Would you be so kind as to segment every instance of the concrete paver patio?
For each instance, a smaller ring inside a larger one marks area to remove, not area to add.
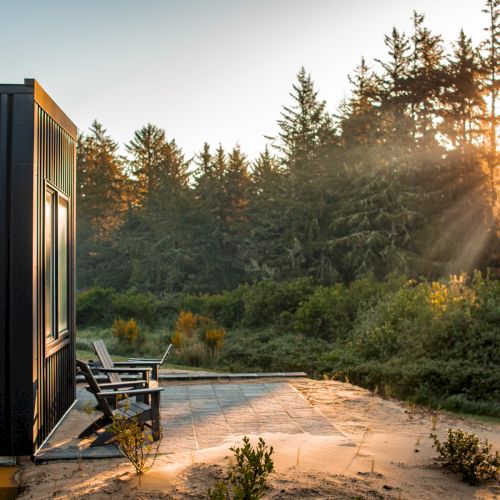
[[[162,385],[164,389],[161,395],[161,422],[163,429],[163,437],[160,447],[160,454],[194,451],[213,447],[222,444],[227,437],[237,434],[283,433],[289,434],[308,433],[315,435],[342,435],[338,429],[303,397],[295,388],[285,381],[274,382],[268,380],[260,381],[256,380],[251,383],[186,383]],[[120,452],[112,445],[96,448],[88,448],[91,440],[82,440],[77,438],[78,433],[89,424],[89,415],[84,412],[84,408],[96,401],[85,389],[79,388],[77,396],[79,400],[37,456],[37,461],[77,458],[92,458],[120,456]]]

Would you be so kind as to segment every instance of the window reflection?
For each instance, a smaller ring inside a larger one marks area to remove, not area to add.
[[[60,197],[58,203],[58,219],[57,223],[58,231],[58,304],[58,332],[62,332],[68,328],[68,204],[66,200]]]
[[[44,239],[45,254],[44,258],[45,262],[44,268],[45,294],[45,333],[46,337],[53,338],[55,334],[53,326],[54,320],[54,314],[55,274],[55,265],[54,238],[53,240],[55,222],[54,203],[55,193],[51,191],[47,191],[45,197],[45,216]]]

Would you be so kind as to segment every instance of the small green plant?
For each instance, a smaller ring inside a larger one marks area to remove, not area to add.
[[[268,476],[274,469],[274,464],[271,456],[273,453],[273,447],[267,447],[263,439],[260,437],[256,449],[251,446],[249,438],[246,435],[243,439],[243,448],[231,447],[230,449],[234,454],[235,461],[230,468],[228,474],[228,478],[233,487],[235,500],[255,500],[261,497],[266,487],[266,481]]]
[[[225,483],[221,482],[216,482],[213,489],[209,489],[208,492],[208,496],[209,500],[225,500],[229,499],[229,494],[228,489]]]
[[[497,450],[493,455],[491,451],[492,446],[487,439],[481,442],[475,434],[465,432],[460,429],[448,429],[447,436],[447,440],[441,443],[435,434],[429,435],[434,441],[433,447],[435,447],[439,456],[435,459],[442,467],[454,472],[462,474],[462,479],[470,484],[476,484],[479,480],[496,479],[500,472],[500,458]]]
[[[242,447],[231,447],[230,449],[234,455],[228,471],[228,482],[232,490],[232,496],[230,496],[228,485],[223,482],[217,482],[212,489],[208,489],[208,497],[212,500],[225,500],[231,498],[235,500],[257,500],[261,498],[266,488],[266,483],[268,475],[274,470],[274,463],[271,457],[274,451],[272,446],[268,447],[262,438],[259,438],[258,444],[255,448],[251,445],[248,437],[244,435]]]
[[[155,441],[151,433],[146,431],[145,426],[135,418],[130,418],[127,416],[129,405],[129,400],[125,399],[122,412],[115,414],[110,429],[115,435],[115,442],[127,459],[132,463],[139,478],[153,466],[158,455],[161,441],[161,434],[159,439]]]

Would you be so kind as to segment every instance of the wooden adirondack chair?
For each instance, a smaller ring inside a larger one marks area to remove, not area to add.
[[[112,359],[103,340],[94,341],[93,343],[94,350],[103,368],[98,370],[105,372],[108,375],[110,382],[118,382],[122,381],[119,373],[144,373],[144,378],[148,377],[149,385],[152,386],[157,386],[158,382],[158,371],[162,361],[160,360],[145,360],[137,361],[115,362]]]
[[[94,447],[106,444],[113,438],[114,434],[109,428],[115,415],[122,415],[129,420],[133,419],[151,428],[154,441],[158,440],[160,436],[160,394],[163,388],[124,388],[124,385],[131,387],[129,382],[99,384],[95,378],[87,363],[77,360],[77,367],[84,376],[88,385],[88,389],[95,397],[98,403],[98,407],[103,414],[83,431],[78,438],[84,438],[96,433],[97,437],[90,446]],[[127,405],[113,408],[109,400],[114,398],[116,400],[127,398]],[[138,396],[149,396],[150,404],[129,399]]]
[[[158,366],[161,366],[165,361],[170,351],[173,347],[174,346],[170,343],[162,357],[163,358],[130,358],[129,357],[128,362],[135,362],[154,363],[158,363]]]

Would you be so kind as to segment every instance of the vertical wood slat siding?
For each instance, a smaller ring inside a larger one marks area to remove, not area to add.
[[[38,111],[37,116],[39,127],[38,139],[41,143],[39,150],[40,154],[39,158],[40,174],[44,176],[52,185],[69,197],[73,196],[73,170],[72,166],[74,153],[76,145],[74,140],[41,108],[37,106]]]
[[[8,337],[6,333],[8,329],[8,270],[9,260],[8,255],[9,247],[8,234],[9,236],[8,225],[9,202],[8,189],[8,176],[7,172],[8,166],[9,132],[9,96],[0,94],[0,242],[4,242],[0,246],[0,436],[9,436],[11,432],[10,416],[1,408],[6,408],[9,402],[9,386],[8,373],[5,368],[8,362]]]
[[[74,189],[75,184],[74,173],[74,167],[76,148],[75,140],[67,134],[40,106],[36,105],[35,119],[38,123],[38,143],[39,201],[38,213],[43,214],[45,199],[45,181],[68,197],[70,210],[69,217],[70,225],[68,246],[69,258],[69,269],[70,291],[73,287],[73,275],[74,261],[73,257],[74,243],[73,235]],[[44,355],[45,349],[45,334],[40,335],[39,344],[39,373],[44,374],[39,378],[38,399],[38,428],[36,434],[35,448],[38,448],[47,437],[74,400],[74,378],[75,374],[74,361],[74,318],[69,317],[70,341],[48,356]],[[40,306],[43,313],[43,273],[39,273]],[[40,269],[43,269],[43,250],[38,259]],[[43,249],[43,231],[38,236],[40,243],[40,249]],[[44,323],[40,317],[40,331],[44,332]]]
[[[71,121],[34,80],[26,80],[24,85],[0,85],[0,455],[30,455],[36,451],[74,401],[75,396],[74,325],[74,261],[75,169],[77,129]],[[46,345],[44,331],[44,215],[45,193],[47,186],[69,200],[68,269],[69,296],[68,323],[69,332],[56,341]]]

